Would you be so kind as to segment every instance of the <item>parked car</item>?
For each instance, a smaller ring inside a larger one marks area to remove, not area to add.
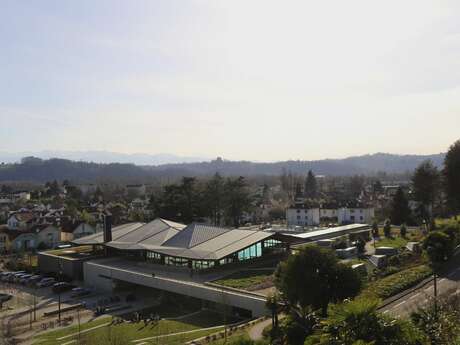
[[[19,283],[24,285],[31,276],[32,278],[32,274],[24,274],[26,275],[22,275],[19,279]]]
[[[9,276],[9,277],[8,281],[12,283],[16,282],[16,279],[21,276],[25,274],[28,274],[24,271],[19,271],[21,272],[16,272]]]
[[[78,287],[77,288],[73,288],[71,292],[71,297],[79,297],[88,295],[93,291],[91,290],[86,288]]]
[[[13,282],[15,283],[19,283],[22,278],[27,276],[31,276],[30,274],[26,273],[23,273],[15,275]]]
[[[56,282],[57,281],[53,278],[43,278],[42,280],[36,283],[36,285],[38,288],[51,286],[55,284]]]
[[[60,293],[71,290],[72,289],[76,286],[66,282],[59,282],[54,284],[52,289],[54,293]]]
[[[41,275],[34,275],[28,279],[26,283],[27,285],[32,286],[36,286],[36,283],[40,282],[44,277]]]
[[[7,272],[2,272],[0,275],[0,280],[3,281],[7,281],[8,276],[12,274],[12,272],[6,271]]]

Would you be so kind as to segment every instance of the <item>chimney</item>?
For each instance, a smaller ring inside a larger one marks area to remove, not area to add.
[[[106,243],[112,241],[112,215],[110,214],[104,214],[103,218],[104,220],[103,239],[104,243]]]

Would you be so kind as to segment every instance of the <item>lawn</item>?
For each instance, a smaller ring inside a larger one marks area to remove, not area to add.
[[[145,340],[147,344],[155,344],[159,341],[160,343],[165,345],[182,344],[187,341],[211,334],[224,329],[220,327],[224,322],[222,315],[211,311],[203,311],[179,320],[162,320],[156,323],[144,324],[143,322],[135,323],[124,323],[116,325],[104,326],[81,335],[82,344],[94,345],[113,344],[110,339],[117,338],[117,344],[123,344],[137,340],[147,338],[154,338]],[[50,345],[77,339],[78,326],[73,326],[62,330],[54,331],[43,334],[35,338],[34,345]],[[81,325],[82,331],[111,322],[111,317],[107,317]],[[193,331],[194,332],[158,338],[154,337],[183,332],[187,332]],[[218,327],[211,329],[205,329],[210,327]],[[69,336],[63,339],[58,339],[65,336]],[[230,323],[235,320],[229,320]]]
[[[385,299],[395,295],[409,288],[414,286],[432,274],[432,271],[430,267],[426,265],[419,265],[401,271],[383,278],[374,282],[370,282],[366,288],[361,292],[361,296],[369,298],[376,298]]]
[[[389,247],[400,248],[405,247],[408,241],[408,239],[404,238],[397,236],[399,237],[394,237],[390,238],[382,237],[376,242],[376,246],[379,247]]]
[[[246,290],[250,291],[269,287],[273,285],[273,270],[248,270],[234,273],[228,276],[218,280],[212,282],[227,287]]]

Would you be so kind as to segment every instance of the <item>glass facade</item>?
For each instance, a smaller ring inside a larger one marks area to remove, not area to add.
[[[186,267],[188,266],[188,259],[176,257],[169,256],[165,256],[164,259],[165,265],[177,266]]]
[[[262,256],[262,244],[259,242],[243,250],[239,251],[237,255],[239,261],[242,261]]]
[[[274,239],[269,239],[264,241],[264,248],[267,248],[276,247],[282,244],[282,242]]]
[[[221,266],[238,262],[257,258],[262,256],[264,251],[267,250],[270,252],[272,248],[281,248],[283,243],[281,241],[270,238],[261,242],[256,243],[251,246],[239,251],[219,260],[194,260],[185,258],[170,256],[150,251],[146,251],[144,255],[145,260],[159,264],[182,267],[188,267],[195,270],[200,270],[212,268],[217,265]]]
[[[149,251],[147,251],[146,254],[146,259],[149,261],[153,261],[159,263],[161,262],[161,254]]]
[[[195,269],[205,269],[214,267],[215,263],[214,261],[204,260],[193,260],[192,263],[192,268]]]

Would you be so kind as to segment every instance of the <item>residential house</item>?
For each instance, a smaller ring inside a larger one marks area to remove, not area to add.
[[[320,224],[320,208],[317,206],[312,207],[304,204],[297,204],[292,206],[286,210],[286,218],[288,226],[316,226]]]
[[[37,235],[37,247],[55,248],[59,244],[61,240],[61,230],[56,225],[50,224],[41,224],[33,227],[31,230],[33,232]]]
[[[8,228],[11,230],[19,230],[23,231],[28,230],[34,225],[36,221],[36,217],[35,214],[29,211],[18,211],[20,212],[15,212],[10,215],[7,221]]]
[[[6,253],[22,251],[32,250],[36,249],[37,243],[37,236],[35,233],[24,231],[18,231],[4,228],[0,230],[0,251]]]
[[[79,238],[96,233],[96,230],[98,230],[98,227],[89,224],[83,221],[77,221],[73,221],[65,222],[61,227],[61,241],[66,242],[72,241]]]
[[[337,212],[338,216],[338,224],[352,224],[354,223],[367,224],[373,223],[372,222],[375,217],[375,212],[373,207],[356,205],[356,206],[338,208]]]

